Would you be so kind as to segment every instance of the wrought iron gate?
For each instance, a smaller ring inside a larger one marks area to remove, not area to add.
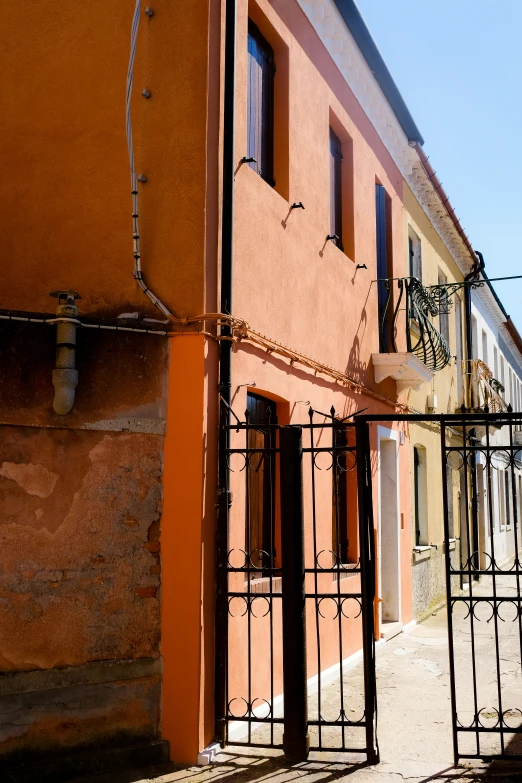
[[[485,412],[426,416],[418,414],[357,416],[352,420],[340,420],[333,409],[327,415],[310,410],[308,424],[285,427],[270,419],[253,422],[248,417],[229,426],[229,484],[224,502],[228,510],[226,539],[218,565],[218,588],[216,733],[224,744],[282,748],[290,759],[304,759],[309,749],[361,753],[373,764],[378,760],[374,633],[376,570],[370,431],[373,425],[421,422],[440,429],[440,451],[436,458],[442,487],[452,725],[455,763],[462,759],[522,758],[522,569],[520,560],[522,501],[522,414]],[[448,486],[460,486],[456,521],[452,516]],[[455,539],[460,539],[460,556],[455,557]]]
[[[229,427],[226,561],[218,562],[218,610],[216,728],[219,741],[228,744],[283,748],[288,759],[303,760],[310,749],[355,753],[377,762],[374,639],[374,604],[375,582],[373,522],[367,500],[371,495],[370,449],[355,447],[358,424],[337,418],[333,409],[327,415],[310,410],[308,423],[298,426],[283,426],[274,421],[269,407],[264,421],[253,421],[248,410],[245,418]]]
[[[443,507],[449,661],[454,762],[464,759],[522,759],[522,570],[520,558],[522,543],[520,524],[522,513],[522,413],[492,413],[480,411],[471,413],[426,416],[418,414],[363,416],[357,418],[357,449],[370,453],[369,429],[375,424],[420,423],[440,429],[440,452],[431,470],[439,470]],[[452,509],[454,484],[460,487],[458,509]],[[455,548],[458,540],[460,553]]]
[[[455,759],[478,758],[488,760],[494,758],[522,759],[522,615],[520,550],[522,543],[520,527],[522,494],[522,414],[481,414],[447,418],[441,422],[441,459],[443,475],[450,469],[458,474],[461,488],[460,515],[461,563],[452,563],[449,551],[450,538],[447,483],[443,480],[447,596],[453,731]]]

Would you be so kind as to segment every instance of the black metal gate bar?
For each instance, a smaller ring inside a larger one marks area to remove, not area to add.
[[[377,696],[376,687],[374,609],[376,580],[373,505],[373,496],[369,428],[369,423],[356,417],[355,424],[356,430],[359,520],[361,563],[361,587],[365,596],[362,602],[364,675],[365,695],[366,749],[369,763],[379,763],[380,757],[377,736]]]
[[[306,761],[310,745],[308,724],[306,637],[305,572],[303,504],[302,451],[302,428],[298,426],[287,426],[280,429],[281,487],[281,537],[282,541],[283,651],[284,720],[283,748],[287,759],[293,761]]]
[[[447,491],[446,428],[443,421],[440,428],[441,450],[441,461],[443,496],[444,534],[445,541],[448,542],[450,537],[449,532],[448,500]],[[448,633],[449,655],[451,707],[452,713],[452,726],[456,726],[457,714],[456,696],[455,687],[454,655],[453,642],[453,625],[452,613],[448,608]],[[452,599],[451,578],[451,566],[449,546],[445,546],[445,564],[447,599],[447,606],[450,607]],[[458,742],[457,733],[453,730],[453,752],[455,765],[458,765]]]

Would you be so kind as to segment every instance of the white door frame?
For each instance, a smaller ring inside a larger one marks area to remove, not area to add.
[[[379,598],[382,598],[382,567],[381,544],[382,540],[381,517],[382,508],[381,503],[381,486],[382,482],[381,463],[381,441],[395,442],[396,466],[396,497],[397,545],[395,554],[397,569],[397,583],[396,588],[398,592],[397,600],[398,610],[398,621],[402,621],[401,570],[401,555],[400,492],[399,447],[399,432],[379,425],[377,428],[377,459],[378,481],[378,527],[377,531],[378,541],[378,586]],[[378,603],[379,609],[379,625],[382,626],[382,601]]]

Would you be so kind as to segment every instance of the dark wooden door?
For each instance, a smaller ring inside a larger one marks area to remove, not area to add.
[[[275,454],[273,450],[276,442],[275,429],[265,425],[277,424],[276,403],[269,399],[249,392],[247,398],[248,422],[253,428],[248,430],[248,450],[255,449],[249,456],[248,465],[248,480],[246,526],[246,549],[250,553],[253,565],[262,568],[272,567],[275,559]]]

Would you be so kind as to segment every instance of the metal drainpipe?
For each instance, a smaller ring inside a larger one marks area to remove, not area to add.
[[[78,372],[75,367],[76,351],[76,331],[80,323],[78,319],[78,309],[74,301],[80,298],[76,291],[55,291],[50,295],[58,298],[58,304],[56,312],[56,367],[52,373],[52,380],[55,390],[53,409],[58,415],[66,415],[71,411],[75,400],[75,390],[78,383]]]
[[[474,452],[471,464],[472,535],[473,537],[472,547],[474,568],[478,569],[480,561],[478,549],[479,543],[478,508],[479,498],[478,489],[476,456]],[[473,352],[472,315],[471,298],[471,285],[465,285],[464,290],[466,317],[466,354],[469,362],[472,360]],[[485,269],[485,262],[483,256],[480,252],[475,251],[479,259],[479,264],[475,266],[471,272],[465,276],[465,282],[477,277]],[[473,427],[469,432],[469,438],[475,438],[476,432]],[[478,581],[479,577],[476,573],[473,580]],[[468,391],[471,402],[471,387]],[[468,376],[471,385],[471,372]]]
[[[227,572],[228,554],[228,526],[230,502],[227,450],[229,446],[229,431],[227,427],[230,421],[229,407],[231,400],[231,369],[232,341],[223,339],[220,343],[220,368],[219,372],[220,418],[218,453],[218,482],[216,548],[216,614],[215,637],[215,737],[224,747],[226,734],[226,687],[228,644],[228,600],[227,596],[228,576]],[[234,165],[236,69],[236,0],[226,0],[225,23],[224,117],[223,157],[222,253],[221,278],[221,313],[232,313],[233,226],[234,210]],[[230,326],[221,326],[221,336],[228,337],[233,336]]]

